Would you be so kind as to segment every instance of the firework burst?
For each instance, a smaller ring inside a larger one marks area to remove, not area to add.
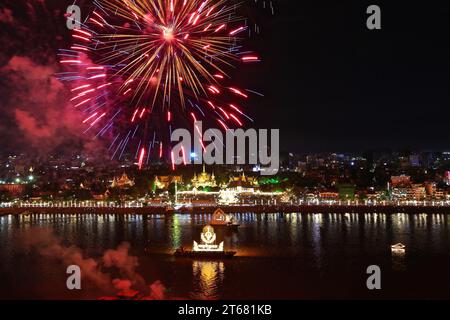
[[[224,0],[97,0],[91,13],[82,24],[82,28],[72,31],[73,46],[60,52],[60,63],[67,67],[66,72],[59,75],[59,79],[70,81],[73,106],[86,114],[84,121],[88,131],[96,131],[95,137],[111,136],[112,142],[109,148],[113,158],[121,159],[128,145],[136,149],[132,152],[140,168],[149,161],[151,149],[162,158],[165,148],[170,156],[170,147],[163,148],[163,131],[170,133],[180,118],[189,118],[194,121],[213,119],[224,129],[243,126],[246,120],[251,120],[239,106],[252,92],[233,85],[227,71],[237,67],[242,63],[259,62],[259,57],[251,52],[242,50],[241,41],[248,27],[245,20],[236,15],[239,4]]]

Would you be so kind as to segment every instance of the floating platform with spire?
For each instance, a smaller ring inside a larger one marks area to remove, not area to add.
[[[201,235],[201,243],[197,243],[196,241],[193,241],[193,250],[186,250],[183,248],[178,249],[174,252],[174,256],[183,258],[206,259],[227,259],[231,258],[235,256],[237,252],[235,251],[224,251],[224,242],[222,241],[217,246],[216,241],[216,235],[214,229],[211,225],[208,225],[203,228]]]

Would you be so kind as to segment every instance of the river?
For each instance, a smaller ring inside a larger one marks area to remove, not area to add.
[[[101,262],[107,250],[116,249],[125,242],[130,244],[125,259],[135,256],[118,269],[101,267],[101,273],[109,279],[130,277],[126,263],[133,261],[133,279],[137,276],[148,285],[158,283],[165,288],[163,298],[212,299],[402,299],[407,298],[450,299],[450,247],[449,228],[450,216],[442,214],[385,214],[379,213],[325,214],[256,214],[233,214],[241,226],[237,232],[216,228],[217,238],[225,244],[226,249],[237,250],[237,256],[228,261],[196,261],[174,258],[171,254],[176,247],[191,247],[193,239],[198,241],[202,227],[210,221],[212,215],[166,215],[60,214],[8,215],[0,217],[0,299],[93,299],[112,294],[97,284],[95,278],[82,277],[82,290],[68,290],[66,286],[66,265],[74,259],[65,252],[79,252],[83,260]],[[371,265],[378,265],[381,270],[381,290],[368,290],[366,284],[366,268]],[[399,242],[407,245],[405,254],[392,254],[389,246]]]

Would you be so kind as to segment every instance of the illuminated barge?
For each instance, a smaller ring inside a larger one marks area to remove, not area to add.
[[[232,258],[238,252],[234,251],[224,251],[224,243],[223,241],[218,244],[219,245],[215,244],[216,240],[216,235],[214,229],[211,225],[208,225],[203,228],[201,235],[201,242],[200,244],[195,241],[193,243],[193,250],[186,250],[183,248],[177,249],[174,253],[175,257],[191,258],[202,259],[225,259]]]

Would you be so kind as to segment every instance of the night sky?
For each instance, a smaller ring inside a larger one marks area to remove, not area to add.
[[[262,28],[261,34],[250,42],[264,60],[261,64],[252,66],[244,72],[236,71],[234,77],[248,88],[263,92],[266,98],[254,100],[247,110],[255,120],[255,126],[262,128],[279,128],[281,132],[281,144],[284,150],[300,152],[325,151],[361,151],[389,148],[397,150],[450,150],[448,122],[450,95],[450,5],[431,0],[419,5],[406,1],[349,1],[275,0],[275,17],[255,6],[255,16]],[[65,88],[47,79],[31,87],[28,68],[32,68],[38,75],[43,69],[50,73],[58,68],[55,55],[58,48],[65,45],[70,34],[66,28],[62,16],[69,1],[45,1],[46,9],[39,19],[30,20],[29,2],[36,6],[40,1],[2,1],[0,15],[0,96],[0,109],[2,113],[0,120],[0,150],[9,150],[18,146],[40,144],[44,138],[53,141],[44,147],[50,150],[56,135],[60,144],[71,144],[79,138],[79,118],[61,122],[60,107],[51,106],[67,99]],[[371,4],[378,4],[382,11],[382,30],[367,30],[366,25],[366,7]],[[45,97],[30,104],[23,95],[21,81],[27,83],[28,90]],[[40,129],[38,138],[30,130],[30,116],[35,117],[34,127]],[[54,110],[50,117],[40,112],[47,108]],[[49,97],[48,90],[57,90],[57,95]],[[12,9],[10,15],[4,7]]]
[[[449,129],[450,107],[450,4],[443,6],[443,2],[431,1],[418,5],[410,1],[286,1],[279,1],[279,14],[272,23],[267,41],[270,45],[264,53],[266,60],[270,60],[269,77],[273,86],[268,90],[270,97],[267,102],[267,110],[263,125],[282,128],[282,143],[297,150],[322,150],[357,151],[382,148],[432,150],[437,149],[450,149]],[[366,28],[366,9],[369,4],[379,4],[382,11],[382,30],[371,31]]]

